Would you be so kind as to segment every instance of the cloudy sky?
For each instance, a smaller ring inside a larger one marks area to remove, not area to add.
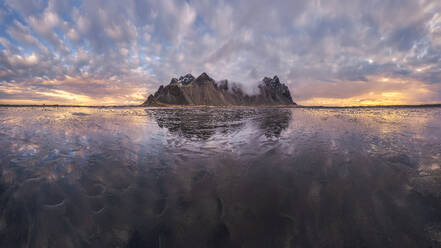
[[[204,71],[217,80],[226,79],[252,86],[265,76],[277,75],[289,86],[295,101],[300,104],[321,105],[413,104],[441,102],[441,1],[437,0],[254,0],[213,1],[209,0],[95,0],[79,1],[57,0],[0,0],[0,103],[73,104],[136,104],[144,101],[147,94],[154,92],[159,85],[168,83],[170,79],[190,72],[196,76]]]

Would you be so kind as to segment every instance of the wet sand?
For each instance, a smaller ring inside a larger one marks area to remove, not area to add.
[[[354,108],[350,109],[262,108],[192,108],[8,108],[0,108],[0,247],[441,247],[441,108]]]

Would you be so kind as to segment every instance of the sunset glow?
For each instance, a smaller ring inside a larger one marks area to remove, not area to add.
[[[39,1],[7,0],[0,3],[0,104],[63,104],[86,105],[139,105],[161,85],[168,84],[171,78],[190,73],[197,75],[205,71],[217,80],[228,79],[248,87],[266,76],[278,75],[281,81],[287,84],[296,103],[306,105],[374,105],[439,103],[441,99],[441,4],[437,1],[392,1],[375,3],[363,1],[273,1],[269,10],[266,1],[257,1],[250,6],[247,1],[188,1],[106,1],[102,0],[82,1],[63,1],[47,0]]]

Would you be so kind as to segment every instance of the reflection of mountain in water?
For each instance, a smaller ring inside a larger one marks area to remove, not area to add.
[[[441,247],[441,213],[439,153],[441,146],[441,109],[416,110],[412,109],[394,110],[375,109],[349,110],[273,109],[145,109],[90,109],[87,115],[78,116],[79,110],[62,108],[54,111],[17,109],[0,110],[0,232],[0,247],[289,247]],[[189,139],[198,139],[202,142],[184,142]],[[159,129],[156,124],[174,133]],[[284,131],[288,125],[295,125],[288,130]],[[422,127],[421,118],[427,119]]]
[[[265,136],[270,137],[278,137],[281,135],[282,131],[288,128],[290,120],[291,120],[291,111],[284,109],[275,109],[270,111],[266,111],[264,115],[259,117],[257,120],[260,128],[264,131]]]
[[[245,123],[248,120],[256,123],[258,128],[268,137],[279,137],[282,131],[288,127],[291,116],[290,110],[282,109],[242,109],[238,110],[234,109],[151,109],[145,111],[156,120],[159,127],[166,128],[171,132],[190,139],[207,139],[214,135],[216,132],[227,133],[234,131],[242,127]]]

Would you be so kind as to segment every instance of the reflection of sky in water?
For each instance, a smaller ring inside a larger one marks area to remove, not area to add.
[[[16,165],[44,162],[60,158],[79,160],[86,160],[90,156],[116,150],[129,154],[103,154],[108,156],[119,155],[128,155],[127,160],[133,160],[136,155],[155,155],[159,152],[166,150],[172,154],[192,149],[200,155],[204,155],[202,151],[242,153],[246,151],[258,154],[268,149],[281,148],[284,154],[289,155],[295,152],[294,146],[324,145],[336,150],[361,150],[375,154],[395,155],[404,154],[419,160],[438,156],[440,126],[439,109],[343,109],[243,110],[220,110],[213,109],[173,110],[169,109],[155,110],[133,109],[95,109],[87,108],[73,109],[53,108],[15,109],[1,109],[1,131],[4,156],[22,161]]]
[[[75,246],[106,246],[143,244],[173,246],[191,243],[259,246],[285,244],[321,247],[319,241],[339,246],[346,237],[348,245],[358,241],[367,246],[382,246],[388,242],[394,245],[434,244],[441,233],[439,211],[433,210],[440,206],[441,108],[367,109],[187,109],[99,108],[0,108],[1,217],[0,234],[0,245],[32,243],[38,245],[71,243]],[[352,233],[350,238],[341,235],[348,232]],[[268,225],[277,225],[275,229],[267,229]]]

